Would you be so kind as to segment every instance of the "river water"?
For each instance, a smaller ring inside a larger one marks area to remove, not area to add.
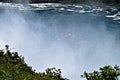
[[[117,64],[120,65],[120,44],[120,13],[119,8],[107,6],[105,7],[82,5],[65,5],[52,3],[40,4],[20,4],[4,3],[0,3],[0,47],[3,48],[5,44],[7,44],[11,46],[11,51],[18,51],[20,55],[24,55],[26,63],[34,68],[38,73],[38,71],[43,72],[46,68],[50,67],[54,67],[62,69],[62,73],[63,77],[67,77],[71,80],[81,80],[80,75],[85,71],[86,71],[90,72],[94,70],[98,70],[100,66],[101,67],[107,65],[113,65]]]

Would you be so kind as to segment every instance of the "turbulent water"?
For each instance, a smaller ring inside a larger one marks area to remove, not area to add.
[[[2,49],[5,44],[9,44],[11,46],[11,50],[14,51],[18,51],[21,55],[25,56],[25,59],[28,64],[29,65],[34,67],[32,68],[37,70],[35,71],[44,71],[46,68],[51,67],[61,68],[63,76],[68,78],[71,80],[81,80],[80,76],[84,71],[88,71],[89,72],[94,70],[98,70],[98,68],[107,65],[113,65],[117,64],[120,65],[120,57],[119,59],[120,53],[120,19],[120,13],[119,8],[107,6],[107,7],[90,6],[86,5],[70,5],[54,4],[50,3],[42,4],[20,4],[4,3],[0,3],[0,46]]]

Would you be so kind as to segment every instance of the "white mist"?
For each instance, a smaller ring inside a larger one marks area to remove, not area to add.
[[[92,71],[106,65],[111,65],[118,64],[119,66],[119,60],[120,62],[119,55],[120,47],[118,44],[117,40],[118,32],[110,31],[109,32],[108,27],[105,22],[101,20],[100,21],[98,17],[92,17],[84,15],[80,16],[72,15],[52,15],[46,14],[46,18],[41,15],[32,16],[31,20],[30,18],[26,19],[26,18],[22,13],[15,11],[8,11],[6,10],[1,13],[0,14],[0,46],[1,50],[3,48],[5,44],[9,44],[11,47],[12,51],[17,51],[21,55],[25,56],[25,59],[28,64],[29,65],[34,67],[32,68],[37,70],[35,71],[44,71],[46,68],[51,67],[61,68],[63,76],[68,78],[72,80],[81,80],[80,75],[85,71]],[[34,13],[28,12],[27,14],[36,14]],[[50,16],[52,17],[47,17]]]

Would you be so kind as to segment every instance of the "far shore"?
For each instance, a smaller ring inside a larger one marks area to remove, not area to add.
[[[85,5],[98,6],[104,7],[107,6],[111,6],[120,7],[120,3],[116,4],[112,3],[114,4],[110,4],[108,3],[109,4],[104,3],[92,2],[87,3],[85,2],[71,3],[67,3],[59,1],[61,0],[57,1],[44,1],[40,0],[42,1],[34,0],[36,1],[24,2],[26,1],[21,2],[17,1],[18,2],[12,1],[6,1],[8,0],[2,1],[0,0],[0,2],[7,3],[15,3],[26,4],[30,4],[28,3],[33,4],[46,3],[56,3],[67,4],[80,5]]]

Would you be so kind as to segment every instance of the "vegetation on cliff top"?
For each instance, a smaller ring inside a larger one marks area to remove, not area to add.
[[[91,73],[84,72],[84,75],[81,75],[81,77],[86,78],[88,80],[120,80],[118,78],[120,75],[120,70],[119,66],[116,65],[113,67],[109,65],[108,66],[104,66],[102,69],[101,67],[99,71],[95,71]]]
[[[12,52],[9,50],[9,46],[7,45],[6,44],[6,49],[0,50],[0,80],[69,80],[65,78],[62,78],[61,74],[61,70],[59,69],[54,68],[50,68],[46,69],[46,71],[42,73],[38,73],[34,71],[36,70],[32,70],[32,67],[29,66],[25,63],[24,58],[23,56],[19,56],[17,52]]]
[[[6,47],[6,49],[0,50],[0,80],[68,80],[67,78],[63,78],[61,74],[61,70],[59,69],[54,68],[50,68],[46,69],[46,71],[42,73],[38,73],[25,63],[24,58],[23,56],[19,56],[17,52],[12,52],[9,50],[9,46],[8,45],[4,46]],[[101,67],[99,71],[95,71],[92,73],[90,73],[84,72],[84,74],[80,76],[82,77],[85,78],[88,80],[118,80],[118,78],[120,75],[120,70],[119,66],[112,67],[110,66],[104,66],[102,69]]]

